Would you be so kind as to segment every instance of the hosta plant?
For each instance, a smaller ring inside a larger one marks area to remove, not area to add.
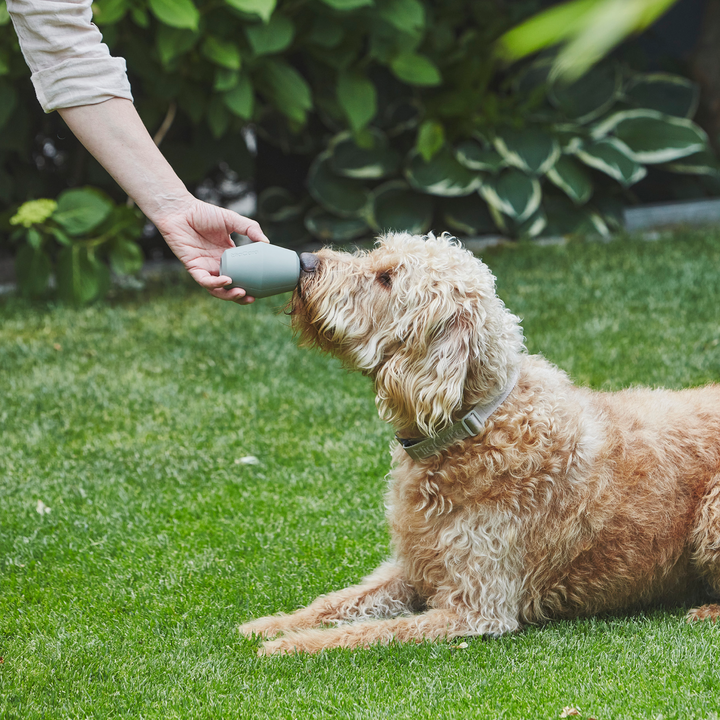
[[[79,188],[63,192],[56,200],[48,199],[32,200],[22,204],[9,222],[15,228],[10,238],[20,243],[15,257],[16,277],[21,294],[31,297],[41,297],[48,292],[52,275],[54,277],[59,297],[65,301],[80,304],[89,302],[104,295],[109,286],[111,270],[120,275],[132,274],[139,270],[143,262],[143,255],[136,239],[141,235],[144,219],[135,209],[115,204],[101,192],[93,188]]]
[[[596,67],[583,79],[567,86],[549,78],[550,62],[540,61],[526,69],[507,86],[516,110],[524,101],[524,114],[498,112],[495,117],[478,116],[472,129],[452,132],[441,120],[418,115],[413,124],[402,127],[375,124],[361,133],[340,132],[313,161],[307,180],[309,195],[317,204],[304,207],[293,200],[296,228],[303,212],[305,232],[323,240],[343,241],[389,228],[423,232],[431,228],[449,229],[463,235],[501,233],[519,237],[580,232],[607,234],[618,225],[622,207],[633,200],[628,190],[654,167],[677,173],[717,175],[719,167],[703,130],[692,121],[699,100],[696,86],[684,78],[663,73],[642,74],[630,72],[611,62]],[[272,229],[275,220],[266,215],[265,219]]]

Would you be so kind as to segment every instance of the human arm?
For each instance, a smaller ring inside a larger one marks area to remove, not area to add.
[[[196,281],[217,297],[246,303],[243,290],[222,288],[231,279],[218,277],[220,256],[225,249],[234,246],[229,233],[236,232],[248,235],[252,240],[267,241],[258,224],[233,212],[199,201],[190,194],[155,145],[131,102],[132,97],[123,59],[111,57],[98,29],[92,22],[91,0],[7,0],[8,9],[19,38],[23,53],[30,69],[37,96],[45,111],[58,110],[72,131],[133,199],[159,230],[173,251],[185,265]]]
[[[218,275],[220,258],[224,250],[234,246],[229,233],[234,232],[246,235],[253,241],[268,241],[258,223],[231,211],[197,200],[186,188],[152,140],[130,100],[114,98],[98,104],[60,109],[60,114],[76,136],[135,202],[161,233],[171,249],[184,264],[194,279],[217,298],[245,303],[245,291],[239,288],[225,289],[231,278]]]

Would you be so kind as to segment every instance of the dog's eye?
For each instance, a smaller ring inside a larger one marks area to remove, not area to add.
[[[392,276],[390,271],[385,271],[377,274],[376,278],[379,283],[387,288],[392,288]]]

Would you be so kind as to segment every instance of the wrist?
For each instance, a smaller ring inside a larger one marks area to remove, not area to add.
[[[170,218],[186,212],[198,200],[183,186],[174,192],[168,193],[166,189],[161,193],[154,194],[141,198],[134,198],[138,206],[149,220],[160,229],[166,220]]]

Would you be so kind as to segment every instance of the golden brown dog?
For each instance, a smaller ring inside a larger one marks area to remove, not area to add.
[[[525,354],[520,324],[496,295],[491,271],[449,237],[426,238],[394,233],[381,239],[375,251],[350,255],[326,250],[304,257],[301,281],[292,301],[293,323],[305,342],[318,346],[374,379],[380,415],[393,425],[400,440],[393,451],[387,506],[394,556],[357,586],[326,595],[293,614],[261,618],[241,626],[241,633],[281,638],[265,642],[261,652],[318,651],[325,648],[366,646],[372,643],[500,634],[552,618],[570,618],[656,601],[681,601],[703,583],[720,593],[720,385],[677,392],[641,389],[605,394],[573,386],[565,374],[542,358]],[[689,612],[688,619],[719,618],[720,605],[707,605]]]

